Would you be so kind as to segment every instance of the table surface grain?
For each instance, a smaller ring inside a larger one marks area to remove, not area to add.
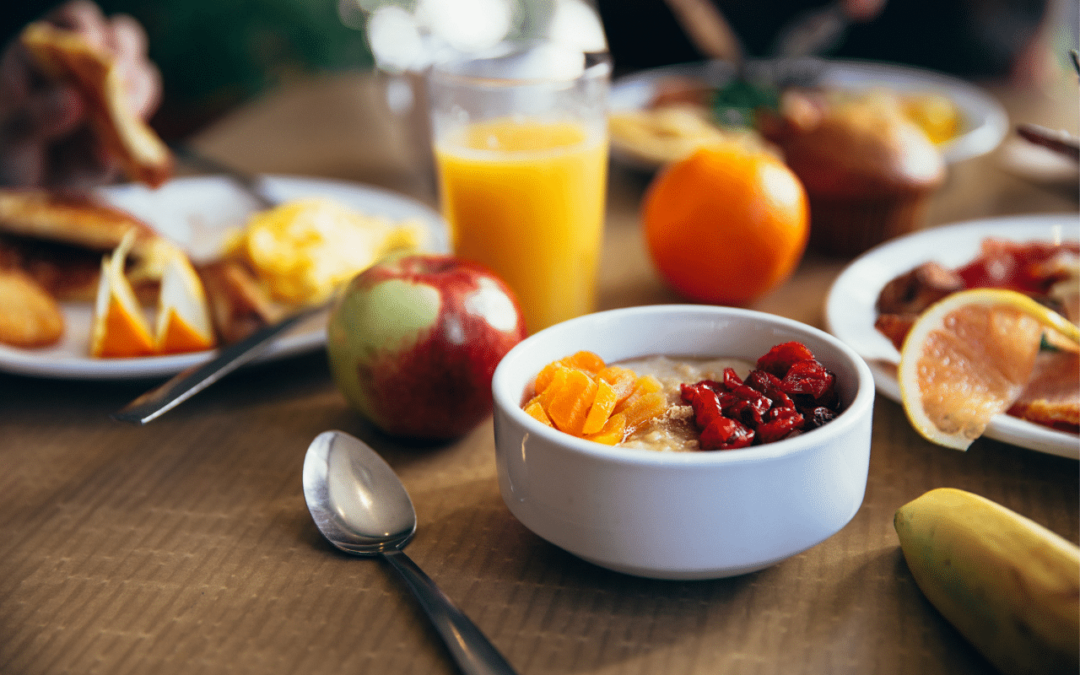
[[[325,429],[341,429],[368,440],[400,474],[415,501],[420,527],[407,552],[484,631],[522,673],[899,673],[985,673],[991,668],[925,600],[905,566],[891,521],[897,507],[932,488],[950,486],[971,490],[1014,509],[1075,542],[1080,538],[1077,462],[983,439],[964,454],[928,444],[909,426],[899,405],[880,396],[875,406],[869,480],[863,505],[845,529],[816,547],[762,571],[726,580],[682,582],[636,578],[594,567],[541,540],[515,521],[498,496],[490,419],[456,443],[414,448],[381,437],[346,406],[331,381],[323,352],[243,369],[144,428],[112,422],[108,415],[153,383],[64,381],[0,374],[0,673],[450,673],[454,669],[411,597],[379,561],[346,557],[324,542],[309,516],[301,492],[301,467],[308,442]],[[434,204],[429,176],[408,122],[387,111],[382,78],[357,72],[296,82],[238,111],[194,139],[200,150],[248,170],[344,179],[380,185]],[[1029,179],[1010,168],[1002,151],[955,166],[931,207],[929,226],[996,215],[1077,211],[1076,186]],[[640,236],[639,203],[649,177],[613,166],[599,294],[602,308],[681,301],[654,275]],[[753,307],[822,327],[824,294],[848,261],[807,254],[792,280]],[[1053,88],[989,87],[1013,119],[1077,131],[1075,80]]]

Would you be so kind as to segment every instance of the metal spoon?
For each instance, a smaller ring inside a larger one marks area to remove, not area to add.
[[[338,549],[355,555],[383,557],[400,576],[413,593],[443,639],[462,673],[512,675],[516,672],[482,633],[402,550],[415,532],[417,521],[415,511],[406,489],[389,465],[364,442],[344,432],[328,431],[317,436],[307,450],[303,470],[303,486],[306,502],[319,531]]]

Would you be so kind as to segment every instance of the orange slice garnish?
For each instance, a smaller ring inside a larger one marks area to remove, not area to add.
[[[163,354],[181,353],[211,349],[216,344],[205,292],[199,277],[186,256],[177,249],[170,257],[165,267],[158,301],[157,336],[157,352]]]
[[[1080,343],[1080,329],[1060,315],[1020,293],[998,289],[974,289],[951,294],[922,313],[910,330],[902,347],[898,378],[903,405],[908,418],[919,433],[932,442],[964,451],[981,435],[992,418],[1008,409],[1018,398],[1031,375],[1043,335],[1048,330],[1073,343]]]
[[[93,314],[90,355],[101,358],[134,357],[152,355],[155,351],[155,345],[146,317],[124,273],[124,266],[127,255],[134,241],[134,231],[131,231],[112,254],[104,257]]]

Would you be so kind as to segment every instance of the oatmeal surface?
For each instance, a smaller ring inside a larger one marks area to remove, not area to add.
[[[666,452],[698,451],[698,433],[693,424],[693,409],[681,401],[680,384],[687,383],[693,384],[702,380],[722,380],[724,368],[732,367],[740,378],[745,378],[754,367],[752,363],[738,359],[718,358],[652,356],[624,361],[613,364],[633,370],[640,376],[651,375],[660,382],[670,407],[663,416],[621,443],[620,447],[631,447]]]

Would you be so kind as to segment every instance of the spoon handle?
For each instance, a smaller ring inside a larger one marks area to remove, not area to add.
[[[472,621],[456,607],[447,595],[401,550],[384,551],[383,556],[409,587],[445,642],[451,654],[462,671],[468,675],[516,675],[512,667]]]

